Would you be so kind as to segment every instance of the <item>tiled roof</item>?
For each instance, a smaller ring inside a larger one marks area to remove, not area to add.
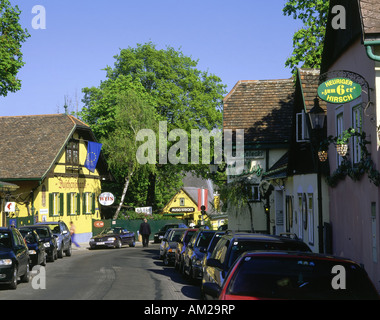
[[[292,79],[284,79],[282,80],[245,80],[239,81],[228,95],[224,98],[223,125],[223,129],[245,129],[245,143],[281,143],[288,142],[291,136],[292,115],[293,105],[294,83]]]
[[[0,117],[0,179],[41,179],[47,172],[55,160],[65,143],[76,126],[90,128],[79,120],[71,116],[63,114],[57,114],[55,115],[21,116]]]
[[[377,0],[359,0],[360,7],[362,19],[363,30],[364,34],[368,35],[375,34],[380,34],[380,2]]]
[[[317,96],[317,92],[319,84],[319,79],[320,71],[317,69],[311,69],[303,68],[298,70],[298,74],[301,86],[302,86],[303,101],[306,110],[304,111],[309,112],[313,108],[314,104],[314,100]],[[327,103],[321,100],[319,100],[321,106],[326,112],[327,108]]]

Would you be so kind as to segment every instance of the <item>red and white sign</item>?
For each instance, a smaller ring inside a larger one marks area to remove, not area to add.
[[[6,202],[5,206],[5,210],[3,211],[8,212],[15,212],[15,208],[16,204],[15,202]]]
[[[95,221],[94,223],[94,227],[99,228],[105,227],[104,226],[104,222],[102,221]]]
[[[114,202],[114,196],[113,194],[108,192],[105,192],[99,195],[99,203],[104,206],[108,206],[113,204]]]
[[[205,206],[205,211],[207,211],[208,197],[208,189],[198,189],[198,210],[201,211],[201,207],[202,205]]]

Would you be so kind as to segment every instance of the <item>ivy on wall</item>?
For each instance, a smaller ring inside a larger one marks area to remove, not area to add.
[[[380,172],[376,170],[375,166],[367,149],[367,144],[370,144],[370,141],[366,140],[366,132],[358,132],[352,128],[347,129],[340,136],[336,137],[330,136],[320,144],[320,150],[327,150],[329,145],[332,143],[336,145],[347,143],[350,137],[358,137],[358,140],[361,152],[361,158],[358,163],[352,164],[347,154],[343,158],[342,162],[332,174],[326,177],[327,184],[332,187],[335,187],[340,181],[345,179],[347,175],[354,181],[360,180],[365,173],[368,174],[368,177],[375,186],[380,186]]]

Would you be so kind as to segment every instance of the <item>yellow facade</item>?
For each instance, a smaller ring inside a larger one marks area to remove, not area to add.
[[[13,180],[12,182],[20,187],[11,194],[9,201],[16,202],[16,211],[7,214],[3,213],[5,200],[0,208],[0,217],[7,215],[11,219],[17,218],[18,227],[29,222],[57,221],[63,220],[69,228],[71,220],[75,224],[77,237],[77,242],[87,242],[92,235],[92,218],[101,219],[100,208],[98,198],[101,192],[101,177],[97,168],[93,173],[83,166],[87,156],[87,140],[84,140],[81,131],[74,130],[73,134],[67,138],[66,143],[57,152],[57,156],[50,168],[47,168],[46,175],[40,179],[24,179]],[[0,219],[0,224],[4,225],[5,219]]]
[[[196,202],[185,190],[181,189],[169,202],[163,209],[163,214],[168,216],[172,216],[186,221],[188,225],[192,224],[196,225],[200,225],[207,222],[209,220],[207,215],[203,215],[203,218],[201,213],[198,209],[198,205]]]

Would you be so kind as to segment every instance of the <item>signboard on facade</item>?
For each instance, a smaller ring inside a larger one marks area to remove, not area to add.
[[[135,212],[137,213],[152,214],[152,207],[150,206],[148,207],[137,207],[135,208]]]
[[[349,79],[345,78],[336,78],[325,81],[318,88],[318,96],[323,100],[329,103],[338,104],[347,103],[356,99],[361,96],[362,90],[361,85]]]
[[[15,212],[15,208],[16,204],[15,202],[6,202],[5,207],[4,213],[5,212]]]
[[[108,192],[105,192],[99,195],[99,203],[104,206],[109,206],[113,204],[114,202],[114,196],[113,194]]]
[[[104,226],[104,222],[99,220],[94,222],[94,227],[99,228],[105,227]]]
[[[195,208],[191,207],[172,207],[171,209],[170,207],[170,212],[173,213],[190,213],[195,211]]]

